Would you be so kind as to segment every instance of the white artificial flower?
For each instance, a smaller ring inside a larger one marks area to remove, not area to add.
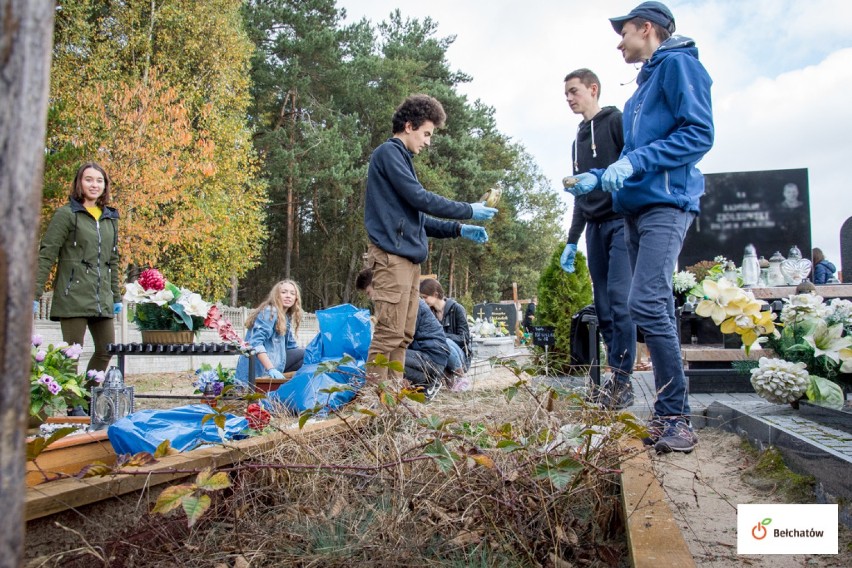
[[[804,339],[814,350],[814,359],[824,355],[836,363],[840,363],[840,350],[847,348],[852,346],[852,337],[841,337],[844,330],[842,324],[836,324],[832,326],[828,326],[824,321],[818,321],[812,329],[810,334],[805,336]]]
[[[174,300],[174,295],[172,291],[167,288],[158,291],[146,300],[142,300],[149,302],[157,304],[158,306],[162,306],[167,304]]]
[[[181,289],[181,294],[177,302],[183,306],[186,314],[193,316],[206,317],[211,305],[201,298],[200,294],[194,293],[186,289]]]
[[[696,286],[697,282],[694,274],[687,271],[682,271],[674,274],[673,279],[673,290],[678,293],[683,293],[687,292]]]
[[[852,301],[836,298],[830,301],[827,312],[826,319],[829,324],[834,324],[838,323],[846,327],[852,327]]]
[[[151,294],[136,282],[131,282],[126,284],[126,291],[123,297],[127,302],[136,303],[141,303],[149,301]]]
[[[793,295],[783,300],[785,303],[781,313],[781,320],[786,325],[803,322],[807,320],[811,320],[823,318],[828,311],[827,307],[823,302],[823,297],[816,295],[808,293],[804,294]]]
[[[798,400],[806,391],[809,384],[809,376],[805,364],[800,362],[796,363],[790,362],[780,359],[761,357],[759,361],[759,366],[751,371],[751,383],[756,393],[770,402],[778,404],[782,404]]]

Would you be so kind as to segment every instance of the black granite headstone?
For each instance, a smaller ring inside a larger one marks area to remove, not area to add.
[[[786,256],[793,245],[797,246],[806,258],[811,250],[810,213],[807,169],[765,171],[705,174],[705,194],[701,199],[701,211],[688,232],[678,261],[681,268],[722,255],[740,265],[745,247],[750,243],[755,245],[758,254],[768,259],[776,250]]]
[[[843,223],[840,232],[840,237],[841,265],[840,270],[843,274],[842,282],[847,283],[852,281],[852,216]]]
[[[474,319],[483,319],[487,318],[493,323],[497,325],[503,323],[512,335],[517,331],[518,317],[518,311],[514,304],[490,303],[478,304],[474,305],[473,314]]]

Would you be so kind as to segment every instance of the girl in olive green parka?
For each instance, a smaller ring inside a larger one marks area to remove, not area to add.
[[[63,340],[71,344],[83,344],[86,328],[90,330],[94,343],[94,353],[86,369],[106,371],[112,356],[106,351],[107,344],[115,342],[114,315],[120,313],[122,306],[118,278],[118,261],[117,240],[119,215],[116,209],[108,206],[110,199],[110,179],[104,169],[96,163],[90,162],[80,166],[73,182],[68,204],[59,208],[54,214],[40,245],[34,307],[34,313],[38,311],[38,300],[43,294],[46,281],[54,265],[59,263],[54,280],[50,319],[60,322]]]

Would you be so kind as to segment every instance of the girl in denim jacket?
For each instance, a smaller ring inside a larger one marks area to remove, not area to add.
[[[297,370],[303,365],[304,349],[299,348],[295,338],[302,320],[301,295],[297,283],[291,280],[282,280],[273,286],[267,299],[259,305],[246,321],[247,331],[245,341],[257,352],[256,376],[267,376],[277,379],[284,379],[284,373]],[[248,357],[241,356],[236,367],[236,380],[244,384],[248,382]]]

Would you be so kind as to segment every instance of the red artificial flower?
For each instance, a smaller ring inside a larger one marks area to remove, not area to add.
[[[149,268],[142,272],[138,279],[138,283],[143,289],[148,290],[160,291],[164,289],[166,284],[166,281],[164,277],[157,269]]]
[[[261,430],[271,421],[271,415],[257,403],[253,403],[248,405],[246,412],[246,416],[250,428],[256,430]]]

